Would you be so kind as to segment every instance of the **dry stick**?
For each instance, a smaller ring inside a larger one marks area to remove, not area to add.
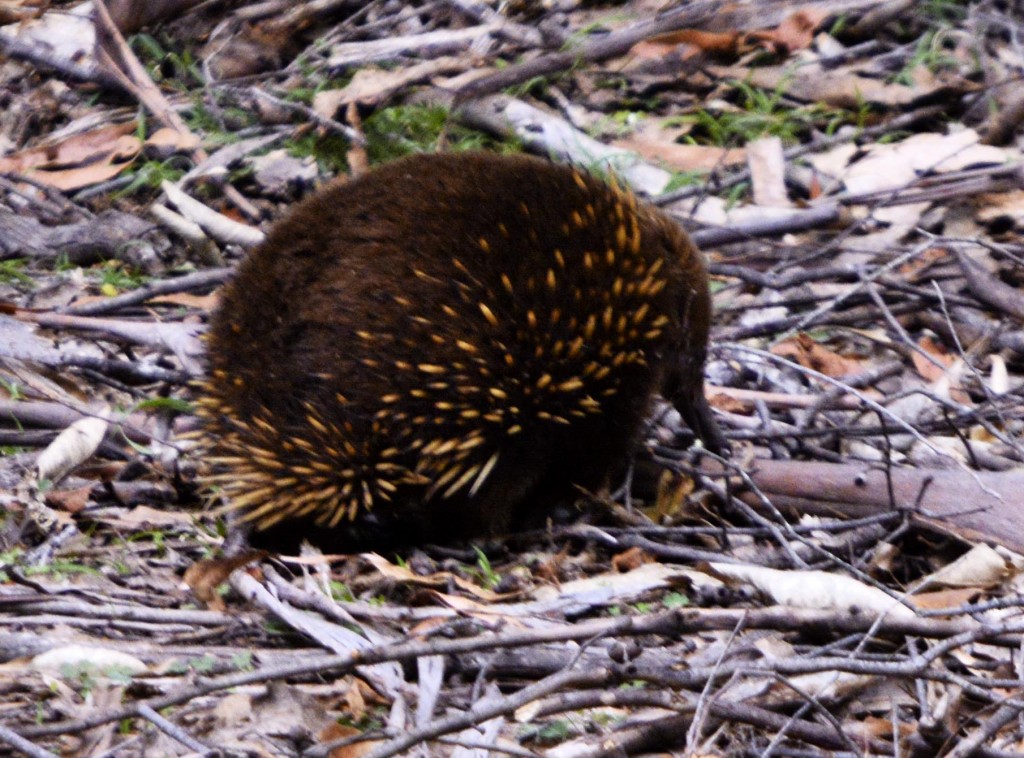
[[[1005,726],[1016,720],[1021,716],[1022,710],[1020,703],[1006,703],[998,708],[994,714],[982,724],[981,728],[971,735],[960,740],[956,746],[946,754],[946,758],[968,758],[981,748],[985,742],[993,737]]]
[[[796,210],[783,218],[774,218],[692,231],[690,236],[699,247],[713,247],[748,240],[756,237],[775,236],[828,226],[840,217],[839,203],[826,203],[807,210]],[[671,214],[679,220],[678,214]]]
[[[998,420],[1005,425],[1008,420],[996,404],[996,398],[990,392],[981,375],[967,357],[956,330],[952,328],[952,319],[947,307],[944,294],[937,284],[933,282],[934,287],[943,316],[949,326],[951,337],[964,363],[969,367],[993,409]],[[1014,439],[980,415],[972,413],[972,418],[996,439],[1008,446],[1019,454],[1024,455],[1024,451],[1018,441]]]
[[[933,105],[916,110],[867,129],[861,130],[858,134],[861,138],[869,139],[903,129],[919,120],[945,115],[948,109],[943,105]],[[806,154],[819,151],[837,144],[849,142],[851,137],[844,133],[838,133],[828,137],[824,137],[787,149],[784,153],[784,158],[788,161]],[[682,188],[655,198],[653,202],[658,205],[665,205],[702,194],[707,188],[700,186]],[[729,189],[750,179],[750,169],[745,167],[713,183],[717,192]]]
[[[190,135],[191,132],[186,124],[152,81],[128,45],[111,18],[103,0],[94,0],[94,22],[97,40],[96,55],[98,62],[113,76],[118,79],[120,85],[146,106],[158,121],[182,135]]]
[[[158,711],[218,691],[252,684],[301,676],[340,676],[352,672],[356,667],[387,661],[410,661],[422,655],[444,655],[572,641],[580,642],[597,637],[659,635],[675,637],[685,634],[732,629],[742,615],[747,629],[767,628],[783,631],[829,630],[835,633],[863,632],[874,625],[874,618],[862,613],[810,611],[774,607],[754,610],[673,610],[648,616],[599,619],[567,626],[451,640],[432,639],[377,646],[341,655],[323,655],[309,658],[301,663],[201,680],[195,684],[142,702]],[[957,620],[885,617],[880,624],[880,631],[900,636],[911,635],[930,638],[948,638],[968,631],[992,645],[1017,648],[1024,638],[1024,624],[978,624],[972,620]],[[85,718],[26,728],[22,733],[31,737],[78,732],[137,715],[137,706],[128,706]],[[702,683],[709,672],[701,670],[672,675],[676,683],[698,681]],[[786,673],[807,673],[821,668],[800,662],[801,669]],[[655,674],[666,682],[669,673],[659,669]],[[943,672],[934,672],[933,678],[950,680]],[[842,658],[841,665],[849,668],[850,661]],[[825,669],[835,663],[834,659],[827,659]],[[864,670],[875,671],[870,661]],[[983,691],[965,680],[964,685]],[[730,667],[727,673],[734,673],[737,667]],[[888,674],[888,669],[875,672]]]
[[[685,752],[689,755],[697,753],[697,738],[708,716],[712,687],[716,680],[715,676],[709,676],[706,681],[697,699],[696,706],[691,722],[687,730],[685,746]],[[734,642],[744,626],[744,619],[740,618],[727,637],[723,642],[720,652],[712,667],[714,671],[719,671]]]
[[[149,721],[160,730],[176,741],[193,751],[202,755],[210,752],[211,748],[197,740],[185,731],[162,716],[146,704],[139,704],[138,709],[139,715]]]
[[[595,670],[581,671],[569,670],[552,675],[530,685],[509,696],[477,704],[464,713],[439,720],[420,728],[411,731],[369,752],[364,758],[388,758],[397,755],[419,743],[472,726],[495,717],[509,714],[543,696],[574,685],[584,685],[592,687],[608,687],[618,685],[629,676],[627,672],[604,668]]]
[[[955,247],[952,251],[964,275],[969,291],[983,303],[994,307],[1006,314],[1018,319],[1024,319],[1024,300],[1016,287],[1012,287],[989,275],[960,249]]]
[[[98,83],[108,88],[120,91],[126,91],[121,81],[116,77],[101,70],[97,67],[88,67],[70,59],[58,57],[47,45],[31,45],[12,36],[0,35],[0,47],[5,55],[17,60],[24,60],[30,63],[53,69],[64,76],[73,80]]]
[[[0,724],[0,741],[23,753],[30,758],[60,758],[57,755],[37,746],[21,736],[16,732]]]
[[[222,284],[230,277],[234,269],[229,267],[223,267],[199,272],[183,276],[150,282],[132,291],[104,300],[69,306],[58,311],[70,315],[89,316],[110,313],[129,306],[137,305],[157,296],[201,289]]]
[[[112,20],[103,0],[95,0],[94,19],[97,37],[96,57],[131,95],[139,100],[161,123],[182,135],[194,136],[185,122],[160,91],[139,61]],[[252,207],[248,200],[229,182],[221,186],[224,194],[235,206],[251,213]],[[204,149],[196,147],[190,151],[195,163],[200,163],[208,157]]]
[[[869,282],[898,268],[923,253],[932,245],[932,241],[927,241],[898,256],[875,270],[870,276],[863,277],[859,283],[851,287],[828,303],[801,317],[799,321],[785,333],[779,336],[781,340],[795,333],[804,329],[816,319],[830,311],[834,311],[841,303],[864,290]]]
[[[689,26],[714,15],[721,3],[703,0],[692,5],[671,11],[658,18],[643,21],[599,39],[586,41],[576,49],[544,55],[520,64],[512,65],[476,80],[462,87],[454,93],[454,104],[458,105],[470,100],[494,93],[536,77],[549,75],[568,70],[582,62],[594,62],[625,54],[635,45],[653,36],[677,30]]]

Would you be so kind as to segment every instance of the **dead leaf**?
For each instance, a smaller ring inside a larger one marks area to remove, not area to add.
[[[653,507],[644,510],[654,523],[663,523],[666,518],[678,518],[681,514],[685,513],[688,496],[694,491],[696,485],[693,477],[665,469],[659,476],[656,499]]]
[[[982,542],[952,563],[948,564],[921,580],[919,587],[941,586],[952,588],[966,588],[976,590],[1000,585],[1008,578],[1010,570],[1007,560],[997,551]]]
[[[612,557],[612,565],[613,569],[621,573],[630,571],[642,565],[653,561],[653,557],[641,548],[634,547],[627,550]]]
[[[926,592],[911,594],[908,598],[913,605],[920,610],[929,611],[953,610],[964,606],[976,600],[980,592],[979,588],[961,588],[957,589],[947,589],[931,592]]]
[[[223,611],[226,607],[223,600],[217,592],[217,587],[226,581],[233,571],[252,562],[266,557],[267,552],[250,550],[231,558],[220,558],[200,560],[188,567],[184,575],[183,580],[197,598],[213,610]]]
[[[189,293],[172,293],[159,295],[146,302],[153,304],[177,305],[188,308],[193,308],[208,313],[213,312],[220,300],[218,291],[205,295],[197,295]],[[84,302],[80,300],[75,303]]]
[[[359,758],[372,752],[374,748],[382,744],[380,740],[366,740],[335,748],[328,753],[328,758]],[[318,734],[318,739],[322,744],[348,737],[358,736],[364,732],[354,727],[333,722]]]
[[[462,71],[467,65],[461,57],[447,56],[417,64],[411,67],[391,70],[367,66],[359,69],[344,88],[323,90],[314,95],[313,109],[322,116],[333,119],[346,106],[353,104],[368,106],[375,106],[387,100],[395,93],[437,75]]]
[[[703,52],[725,58],[732,58],[739,54],[740,35],[736,32],[716,33],[693,29],[684,29],[656,36],[637,44],[631,49],[630,54],[640,58],[650,58],[663,57],[682,44],[693,49],[683,52],[684,58]]]
[[[839,378],[860,372],[864,369],[866,362],[861,360],[847,358],[832,351],[813,339],[809,334],[801,333],[795,337],[772,346],[771,353],[788,358],[802,365],[832,378]]]
[[[627,137],[617,140],[613,144],[617,147],[634,152],[651,161],[656,161],[679,171],[711,171],[721,167],[739,165],[746,160],[745,149],[730,149],[714,146],[685,144],[675,141],[682,134],[682,130],[666,127],[661,123],[645,120],[636,130]]]
[[[844,575],[814,570],[778,570],[755,565],[713,563],[708,565],[717,578],[730,578],[748,583],[780,604],[798,608],[847,610],[855,608],[861,613],[884,614],[896,619],[913,618],[915,613],[879,589]]]
[[[384,576],[395,581],[416,585],[435,587],[446,587],[453,584],[460,589],[488,602],[495,602],[502,599],[507,599],[515,595],[500,595],[449,572],[437,572],[428,576],[421,576],[404,567],[392,563],[378,554],[369,553],[362,556]]]
[[[948,367],[953,363],[954,359],[942,345],[936,342],[931,337],[926,335],[918,340],[918,346],[936,361],[938,365],[916,352],[912,353],[912,361],[919,375],[929,382],[936,382],[944,376]]]
[[[142,144],[134,132],[138,125],[134,121],[106,126],[73,135],[56,143],[41,145],[0,158],[0,171],[23,175],[65,191],[78,189],[108,180],[126,169],[141,150]]]
[[[93,486],[92,484],[68,490],[50,490],[45,493],[45,502],[50,506],[71,514],[76,514],[84,510],[90,499]]]
[[[807,8],[796,11],[785,19],[775,30],[755,32],[750,36],[759,41],[775,46],[782,52],[788,54],[805,49],[813,43],[815,33],[822,23],[830,14],[822,9]]]
[[[176,152],[186,152],[198,147],[202,143],[196,135],[189,132],[184,133],[168,127],[163,127],[151,134],[145,141],[146,147],[153,147]]]

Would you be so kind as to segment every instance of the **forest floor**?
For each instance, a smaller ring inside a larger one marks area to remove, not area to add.
[[[550,0],[347,0],[228,2],[114,0],[103,4],[17,0],[0,3],[0,682],[0,752],[36,756],[232,755],[371,756],[1004,756],[1024,754],[1022,569],[1024,565],[1024,325],[1024,155],[1024,19],[1011,3],[886,0],[750,3]],[[287,206],[316,187],[415,151],[530,151],[618,177],[685,225],[709,259],[715,305],[706,392],[733,449],[726,461],[694,449],[671,413],[656,418],[626,482],[603,501],[603,518],[467,545],[426,546],[394,555],[223,556],[227,527],[196,486],[194,383],[204,372],[202,333],[222,283]]]

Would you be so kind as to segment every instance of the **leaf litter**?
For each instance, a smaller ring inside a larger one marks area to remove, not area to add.
[[[821,3],[491,2],[217,4],[112,2],[8,3],[0,15],[4,109],[0,116],[0,609],[1,743],[28,755],[183,755],[218,749],[230,754],[599,756],[681,752],[694,755],[1004,755],[1021,752],[1020,606],[1024,537],[1020,378],[1022,369],[1021,120],[1019,21],[996,3]],[[627,479],[578,522],[471,546],[423,546],[396,556],[223,556],[225,526],[196,489],[189,382],[201,373],[201,332],[221,282],[287,203],[326,181],[412,150],[526,148],[588,165],[607,162],[690,229],[709,257],[716,307],[707,392],[735,448],[728,462],[693,452],[674,412],[659,413]]]

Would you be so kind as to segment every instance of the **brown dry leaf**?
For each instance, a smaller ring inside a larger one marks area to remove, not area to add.
[[[497,617],[508,619],[510,623],[516,624],[515,615],[507,613],[500,604],[479,602],[473,599],[434,591],[433,596],[444,606],[458,612],[459,615],[467,617],[471,616],[492,621]],[[423,636],[430,629],[444,626],[447,621],[443,619],[431,619],[417,625],[412,631]]]
[[[213,311],[216,307],[219,301],[219,296],[216,292],[206,295],[197,295],[189,293],[169,293],[152,298],[146,302],[153,304],[163,304],[176,305],[189,308],[193,308],[208,313]]]
[[[941,247],[931,247],[919,255],[915,256],[897,269],[901,276],[911,282],[916,282],[921,280],[922,275],[934,265],[948,260],[950,256],[949,251]]]
[[[389,98],[394,94],[412,85],[429,79],[437,75],[464,71],[467,65],[463,59],[455,56],[447,56],[426,61],[407,68],[388,70],[372,67],[361,68],[357,71],[348,85],[340,89],[322,90],[314,96],[313,109],[319,114],[327,118],[335,118],[341,107],[353,104],[368,106],[376,106]]]
[[[244,723],[251,721],[253,709],[251,696],[241,693],[231,693],[217,703],[213,710],[214,725],[218,728],[234,728]]]
[[[0,25],[5,25],[17,23],[31,19],[38,18],[42,15],[46,8],[50,4],[48,0],[6,0],[0,4]]]
[[[838,354],[821,344],[805,333],[800,333],[795,337],[780,343],[772,347],[771,352],[776,355],[788,358],[802,365],[832,378],[839,378],[862,371],[866,365],[866,361],[855,359],[847,358]]]
[[[364,689],[369,689],[367,684],[360,679],[354,678],[350,678],[350,686],[346,687],[343,698],[345,704],[345,708],[350,717],[355,721],[359,721],[363,719],[367,712],[367,697]]]
[[[688,496],[695,490],[695,483],[693,478],[665,469],[661,474],[658,481],[656,500],[652,507],[645,509],[645,513],[656,523],[662,523],[665,518],[673,518],[684,512]]]
[[[195,519],[193,515],[184,511],[164,508],[160,509],[143,505],[139,505],[119,515],[109,518],[105,518],[104,522],[116,528],[123,529],[140,529],[163,528],[182,526],[191,526]]]
[[[737,32],[715,33],[692,29],[684,29],[656,36],[637,44],[631,49],[630,54],[645,59],[664,57],[682,44],[691,48],[682,52],[684,58],[692,56],[702,51],[712,55],[724,57],[735,57],[739,51],[740,36]]]
[[[925,587],[938,586],[950,588],[958,588],[976,591],[981,588],[988,588],[1000,586],[1011,576],[1013,570],[1008,560],[998,551],[984,543],[980,543],[951,563],[946,565],[921,580],[919,586]]]
[[[741,398],[727,391],[729,388],[721,388],[723,389],[709,387],[707,390],[707,400],[712,407],[720,410],[732,413],[748,414],[751,409],[751,403],[746,402]]]
[[[666,127],[657,122],[644,122],[628,137],[612,142],[615,146],[634,152],[649,160],[654,161],[680,171],[709,171],[726,166],[737,165],[746,161],[746,153],[744,149],[729,149],[713,146],[683,144],[676,142],[676,138],[681,134],[681,130]]]
[[[962,607],[976,599],[980,590],[976,588],[962,588],[958,589],[950,589],[913,594],[908,596],[908,600],[919,610],[928,611],[951,610]]]
[[[813,41],[815,33],[821,24],[830,15],[821,9],[803,9],[795,12],[788,17],[773,30],[754,32],[748,36],[753,40],[772,47],[780,52],[788,54],[809,47]]]
[[[230,558],[221,558],[201,560],[189,566],[184,575],[183,579],[196,597],[214,610],[223,611],[226,607],[223,600],[216,592],[218,586],[227,580],[231,573],[236,569],[267,556],[267,552],[250,550],[238,556]]]
[[[74,135],[54,144],[43,145],[0,158],[0,171],[23,175],[65,191],[78,189],[108,180],[125,170],[142,148],[141,142],[133,133],[137,127],[135,121],[103,127]]]
[[[45,502],[51,507],[59,509],[67,513],[73,514],[80,513],[88,503],[93,485],[90,484],[73,489],[65,490],[49,490],[45,496]]]
[[[946,351],[945,347],[926,335],[919,339],[918,346],[941,365],[937,365],[916,352],[912,353],[912,361],[919,375],[929,382],[936,382],[944,376],[948,367],[956,360]]]
[[[851,193],[874,192],[899,188],[909,184],[925,173],[949,173],[976,166],[1004,164],[1011,156],[1003,149],[979,143],[979,135],[973,130],[965,129],[952,134],[924,133],[916,134],[896,143],[870,145],[864,148],[867,154],[844,169],[839,177]]]
[[[922,99],[975,91],[979,86],[968,81],[933,82],[931,87],[911,86],[887,82],[862,75],[851,68],[831,70],[826,74],[818,66],[810,65],[794,70],[792,64],[753,68],[734,66],[707,66],[708,73],[719,79],[738,79],[756,87],[773,91],[783,90],[790,96],[806,102],[819,102],[856,111],[867,103],[893,108],[905,107]]]
[[[970,405],[972,401],[968,393],[964,390],[961,380],[963,369],[962,363],[958,363],[959,359],[949,354],[945,347],[926,335],[919,340],[918,345],[941,365],[937,365],[915,351],[912,355],[912,361],[919,375],[947,396],[959,403],[966,405]]]
[[[134,135],[138,123],[133,121],[124,123],[109,125],[72,135],[56,143],[47,143],[8,155],[0,159],[0,170],[7,172],[22,173],[30,169],[42,166],[50,166],[76,164],[93,159],[96,155],[111,151],[122,137]]]
[[[373,749],[382,743],[378,740],[366,740],[335,748],[328,753],[328,758],[359,758],[370,753]],[[362,734],[362,731],[354,727],[337,723],[331,723],[318,734],[318,740],[323,744],[337,740]]]
[[[178,152],[185,152],[199,147],[201,141],[195,134],[182,132],[168,127],[163,127],[151,134],[145,141],[146,147],[156,147]]]
[[[976,216],[977,220],[984,224],[990,224],[1000,220],[1011,220],[1015,226],[1024,226],[1024,190],[1015,190],[997,194],[989,194],[977,196],[973,202],[978,209]]]
[[[346,155],[352,179],[366,174],[370,169],[370,160],[365,143],[361,144],[354,140]],[[359,115],[359,110],[355,103],[350,103],[346,110],[346,117],[348,122],[360,135],[364,135],[362,121]]]
[[[627,549],[627,550],[612,557],[612,568],[620,573],[624,573],[632,570],[642,565],[653,561],[653,557],[641,548],[636,547]]]
[[[430,587],[446,587],[453,584],[463,591],[488,602],[493,602],[510,597],[510,595],[502,595],[486,589],[453,574],[449,572],[437,572],[428,576],[420,576],[405,568],[392,563],[378,554],[369,553],[362,556],[384,576],[398,582]]]

